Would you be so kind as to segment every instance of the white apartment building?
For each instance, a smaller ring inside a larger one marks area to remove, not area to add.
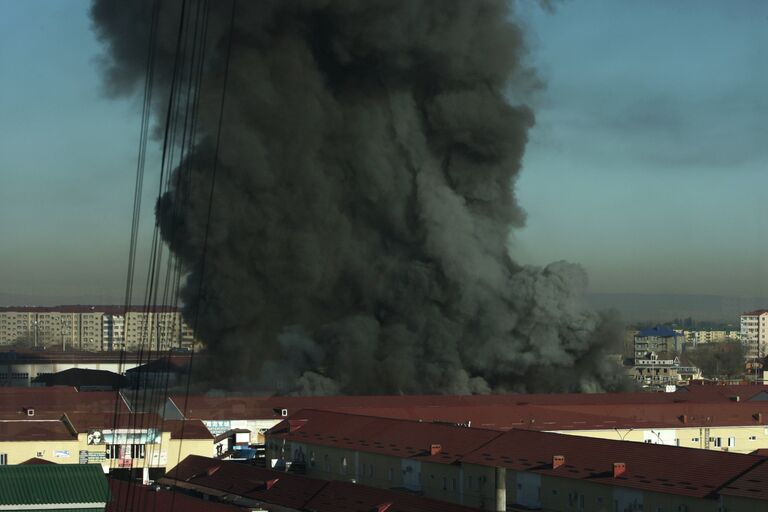
[[[766,348],[768,343],[768,309],[762,309],[744,313],[740,316],[740,340],[745,346],[747,359],[760,358],[767,356]]]
[[[180,308],[163,306],[125,308],[121,306],[77,306],[31,307],[0,307],[0,345],[13,345],[39,349],[54,350],[116,351],[120,350],[135,351],[140,349],[167,350],[173,348],[193,348],[196,342],[192,328],[183,321]]]

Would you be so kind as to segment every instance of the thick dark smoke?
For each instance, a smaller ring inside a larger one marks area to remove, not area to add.
[[[508,251],[510,229],[524,225],[524,215],[513,193],[533,115],[528,106],[512,104],[510,98],[525,98],[538,81],[527,65],[524,35],[510,3],[502,0],[261,0],[237,2],[222,135],[205,266],[201,266],[223,75],[226,63],[230,1],[213,2],[200,112],[201,144],[182,169],[176,185],[157,205],[164,236],[189,273],[185,289],[187,303],[193,306],[202,279],[198,332],[216,358],[211,378],[228,386],[259,385],[306,393],[482,393],[494,391],[599,390],[620,385],[619,373],[606,357],[620,340],[617,325],[581,304],[587,278],[580,267],[560,261],[539,269],[515,263]],[[105,71],[110,90],[131,94],[143,83],[151,14],[148,2],[96,0],[92,12],[95,29],[108,49]],[[160,14],[155,90],[167,91],[173,65],[180,1],[166,2]]]

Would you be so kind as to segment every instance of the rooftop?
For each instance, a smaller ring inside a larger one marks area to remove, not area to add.
[[[657,326],[640,330],[635,336],[636,338],[647,337],[671,337],[682,336],[672,329],[664,326],[658,326]]]
[[[344,482],[319,480],[294,474],[263,469],[232,461],[225,461],[190,455],[160,481],[184,488],[200,490],[205,489],[210,494],[228,497],[237,496],[299,510],[318,512],[354,512],[375,510],[381,505],[390,504],[386,512],[470,512],[476,509],[393,491]]]
[[[172,512],[243,512],[242,508],[226,504],[208,501],[178,492],[165,490],[156,490],[152,487],[135,484],[126,481],[110,479],[109,484],[112,495],[112,499],[107,506],[106,512],[115,512],[155,511]]]
[[[445,425],[436,423],[411,421],[314,410],[303,410],[272,428],[267,434],[274,438],[331,446],[342,449],[356,450],[396,457],[416,459],[427,462],[450,464],[457,462],[466,454],[484,445],[499,435],[499,431]],[[438,453],[432,455],[430,447],[437,443],[442,447]]]
[[[110,496],[107,481],[101,466],[92,464],[33,464],[29,465],[20,465],[0,466],[0,509],[12,506],[62,504],[77,504],[108,503]]]
[[[0,421],[0,442],[19,441],[57,441],[76,440],[76,437],[61,420],[13,420],[9,421]]]
[[[768,500],[768,461],[756,466],[723,488],[719,494],[734,496],[746,497],[754,499]]]
[[[164,431],[169,431],[171,435],[171,439],[205,439],[210,440],[214,437],[200,420],[165,420],[163,424]]]
[[[623,441],[615,441],[518,429],[505,432],[444,426],[421,422],[364,417],[341,413],[307,410],[298,413],[277,425],[267,433],[268,437],[405,458],[411,458],[443,463],[457,462],[507,468],[599,483],[703,498],[711,495],[731,481],[764,461],[764,457]],[[441,445],[449,456],[444,459],[439,455],[431,457],[418,449],[431,443]],[[623,475],[614,478],[612,471],[614,462],[626,463],[627,469]],[[566,457],[564,466],[553,470],[552,461],[557,454]]]

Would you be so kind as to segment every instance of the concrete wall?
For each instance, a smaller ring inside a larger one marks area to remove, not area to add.
[[[56,463],[78,463],[79,443],[75,440],[64,440],[60,441],[24,441],[0,442],[0,454],[7,454],[7,465],[18,464],[35,457]]]

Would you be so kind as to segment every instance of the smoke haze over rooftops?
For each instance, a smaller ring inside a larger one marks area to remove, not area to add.
[[[163,235],[188,272],[184,293],[192,316],[200,281],[198,334],[217,358],[207,377],[227,386],[277,386],[281,391],[305,393],[480,393],[493,391],[598,390],[620,385],[619,373],[604,357],[620,339],[616,322],[587,308],[582,299],[588,278],[579,266],[560,261],[541,268],[516,264],[506,245],[510,229],[522,227],[525,217],[514,196],[514,186],[534,115],[528,107],[508,100],[525,98],[539,82],[526,64],[525,36],[508,1],[492,0],[472,2],[415,0],[347,1],[237,2],[220,148],[207,247],[203,249],[228,34],[229,2],[212,2],[199,116],[200,145],[176,171],[175,187],[159,200],[157,212]],[[149,1],[118,3],[95,0],[92,10],[95,30],[108,49],[105,75],[108,88],[118,94],[133,94],[143,82],[152,8]],[[181,1],[162,3],[158,27],[155,88],[165,91],[170,86]]]

